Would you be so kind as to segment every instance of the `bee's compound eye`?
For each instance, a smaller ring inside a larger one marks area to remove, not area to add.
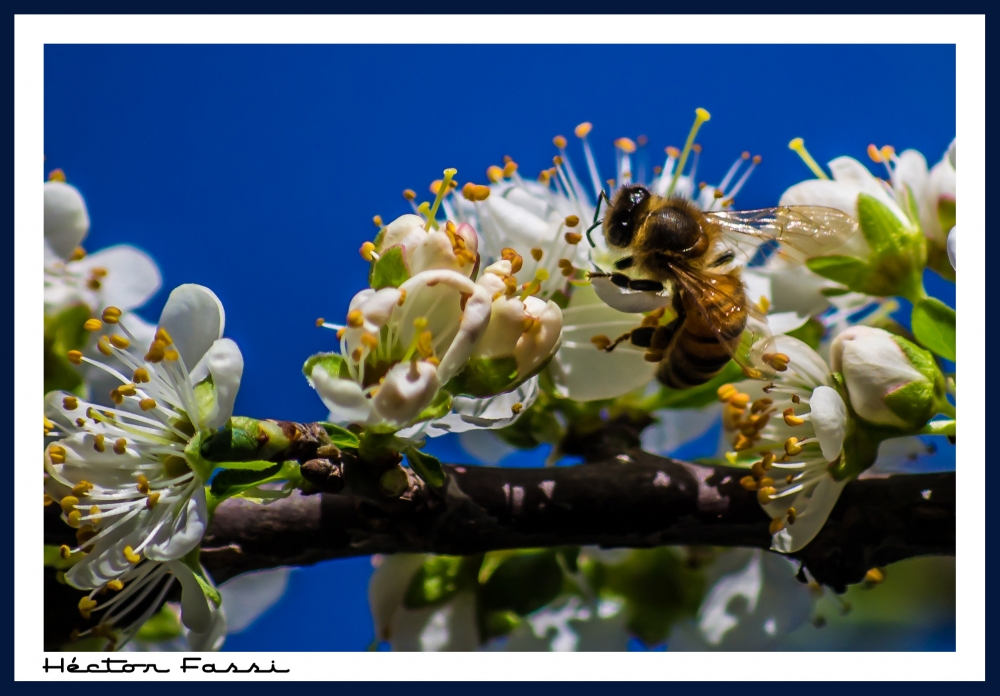
[[[631,241],[633,234],[633,229],[631,220],[627,219],[616,223],[609,224],[606,234],[607,241],[613,246],[622,247],[628,246]]]
[[[641,220],[642,214],[650,195],[644,187],[636,185],[622,187],[615,196],[604,222],[605,237],[610,245],[618,247],[628,246],[632,241],[635,229],[635,222]]]

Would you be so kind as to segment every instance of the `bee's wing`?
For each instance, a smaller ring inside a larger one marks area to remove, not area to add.
[[[746,298],[744,292],[737,296],[726,289],[721,281],[722,276],[702,273],[686,266],[672,265],[678,286],[694,301],[706,323],[733,358],[743,369],[746,376],[753,379],[770,379],[776,374],[774,369],[764,357],[775,352],[775,343],[765,315],[757,305]],[[739,343],[732,342],[723,335],[720,319],[708,308],[728,305],[735,307],[744,307],[747,311],[747,322]]]
[[[807,258],[828,254],[848,241],[858,230],[858,223],[852,217],[837,209],[818,206],[782,206],[773,208],[739,211],[728,210],[704,213],[709,222],[716,225],[723,233],[726,245],[746,264],[754,259],[761,247],[770,243],[777,246],[777,254],[792,263],[804,263]]]

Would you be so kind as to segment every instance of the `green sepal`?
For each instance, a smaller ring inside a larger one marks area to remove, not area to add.
[[[158,643],[168,641],[181,636],[183,632],[181,623],[177,614],[166,605],[165,605],[142,625],[134,637],[135,640],[150,643]]]
[[[190,467],[201,482],[208,482],[215,467],[214,463],[207,460],[201,454],[202,446],[203,432],[197,432],[184,448],[184,457]]]
[[[935,398],[933,383],[921,380],[908,383],[895,389],[884,396],[883,401],[890,410],[913,428],[918,429],[923,427],[934,414]]]
[[[956,199],[941,196],[938,200],[937,209],[937,215],[942,231],[947,235],[956,224]]]
[[[236,416],[231,418],[227,426],[214,433],[204,435],[199,449],[200,456],[207,462],[250,462],[260,460],[274,460],[292,444],[279,424],[273,421],[255,419],[247,417]]]
[[[444,389],[440,389],[435,396],[433,400],[413,421],[418,422],[440,418],[446,415],[450,411],[453,398],[451,394]]]
[[[912,331],[919,342],[935,353],[953,362],[956,360],[956,314],[954,310],[936,298],[928,297],[916,303],[913,308],[911,318]]]
[[[405,451],[406,460],[409,464],[411,469],[427,484],[435,488],[439,488],[444,485],[446,478],[444,470],[440,461],[435,457],[420,451],[416,447],[411,447]]]
[[[350,379],[351,377],[344,358],[340,354],[331,352],[313,354],[305,362],[303,366],[303,372],[307,379],[311,383],[311,376],[313,369],[316,365],[320,365],[328,375],[334,378]]]
[[[460,591],[475,586],[475,571],[478,567],[478,559],[458,556],[428,556],[412,578],[403,599],[403,607],[410,609],[416,609],[435,606],[445,603]]]
[[[204,417],[212,413],[215,409],[217,402],[217,391],[214,386],[214,382],[210,373],[205,379],[194,386],[195,400],[199,414]]]
[[[808,259],[806,265],[813,272],[823,277],[851,288],[855,288],[863,285],[869,273],[869,267],[867,262],[856,257],[841,255],[828,255]]]
[[[213,479],[209,492],[209,505],[212,510],[225,499],[233,497],[242,497],[250,499],[257,499],[258,487],[263,484],[283,481],[288,482],[287,490],[283,488],[283,492],[266,498],[281,497],[290,493],[292,488],[300,486],[302,482],[299,464],[293,460],[280,463],[268,462],[251,462],[235,463],[218,472]]]
[[[377,260],[373,260],[369,276],[369,283],[372,289],[378,290],[387,287],[398,287],[408,280],[410,275],[406,265],[402,247],[394,246],[382,252]]]
[[[454,395],[464,395],[481,398],[491,396],[510,391],[516,382],[518,368],[516,360],[513,355],[497,358],[471,358],[466,367],[445,385],[445,390]]]
[[[850,286],[857,291],[880,296],[900,295],[915,302],[925,295],[922,282],[922,276],[927,257],[926,242],[918,224],[908,227],[883,203],[874,197],[861,193],[858,198],[859,223],[870,248],[869,272],[863,283]]]
[[[216,607],[220,607],[222,599],[221,595],[211,582],[206,572],[200,563],[200,548],[196,548],[180,559],[193,573],[203,593]]]
[[[322,427],[330,438],[332,444],[336,445],[339,449],[348,449],[357,450],[359,446],[360,442],[358,435],[343,427],[338,425],[326,422],[317,423]]]

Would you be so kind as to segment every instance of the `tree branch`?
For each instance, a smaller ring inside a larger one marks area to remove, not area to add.
[[[652,547],[664,545],[700,545],[770,548],[769,522],[752,493],[739,486],[744,469],[695,465],[632,450],[626,455],[574,467],[517,469],[446,465],[447,483],[440,491],[432,490],[411,474],[409,488],[400,499],[329,493],[294,496],[265,506],[234,498],[220,505],[202,545],[202,561],[218,583],[244,571],[286,565],[306,565],[330,559],[379,553],[428,553],[462,555],[501,549],[585,545],[612,547]],[[849,483],[819,536],[796,555],[818,581],[839,591],[863,579],[868,569],[919,555],[953,555],[955,546],[955,473],[873,477]],[[335,491],[344,486],[339,471],[329,477],[312,462],[308,478],[322,491],[326,480]]]

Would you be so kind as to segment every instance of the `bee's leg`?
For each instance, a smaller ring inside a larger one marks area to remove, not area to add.
[[[664,351],[669,345],[675,333],[682,325],[684,320],[684,316],[678,316],[666,325],[655,327],[654,331],[651,337],[649,347],[658,351]]]
[[[616,346],[625,341],[628,340],[635,346],[643,348],[649,348],[654,335],[655,327],[640,327],[624,334],[615,339],[604,351],[611,352]]]
[[[588,241],[592,248],[596,246],[592,239],[591,235],[592,231],[598,227],[604,221],[598,219],[602,201],[609,204],[607,196],[604,190],[602,189],[599,194],[592,224],[588,229],[586,233]]]

